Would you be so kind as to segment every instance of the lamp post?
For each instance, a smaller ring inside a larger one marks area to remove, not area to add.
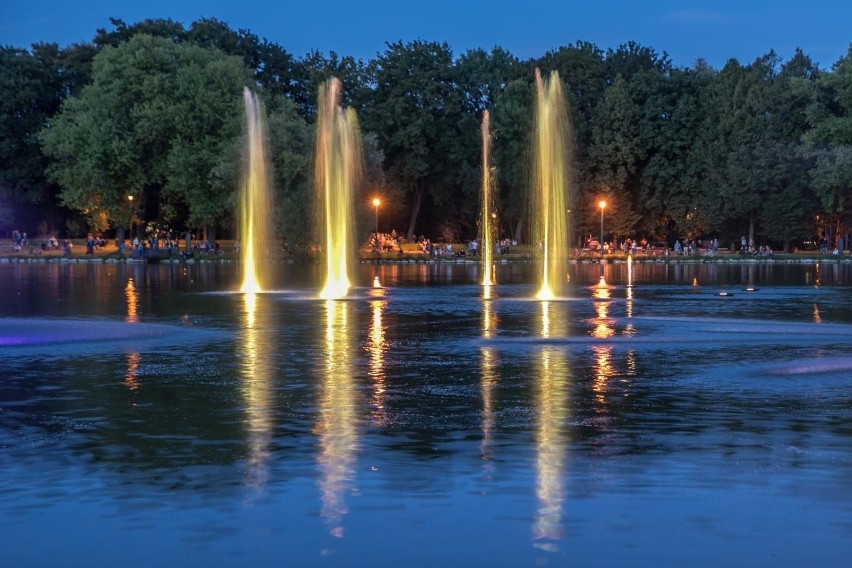
[[[130,234],[131,240],[133,237],[133,224],[134,214],[133,205],[134,195],[128,195],[127,198],[129,203],[130,209]]]
[[[603,243],[603,234],[604,210],[606,206],[606,201],[603,200],[599,201],[599,205],[601,213],[600,220],[600,240],[599,242],[601,259],[603,259],[604,254]]]
[[[378,239],[378,208],[380,204],[381,203],[379,198],[375,198],[371,201],[374,206],[375,210],[375,229],[376,239]]]

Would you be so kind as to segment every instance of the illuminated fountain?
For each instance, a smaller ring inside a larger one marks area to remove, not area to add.
[[[496,231],[495,182],[491,166],[490,157],[491,136],[490,131],[490,115],[486,109],[483,113],[481,129],[482,139],[482,193],[481,216],[481,240],[482,260],[484,269],[482,285],[487,287],[496,283],[493,272],[493,252],[495,241],[497,236]]]
[[[358,122],[354,109],[340,107],[341,82],[333,77],[319,90],[318,103],[315,176],[318,226],[322,232],[321,238],[326,262],[326,281],[320,295],[324,299],[337,299],[345,297],[350,286],[349,274],[351,265],[354,261],[355,241],[353,202],[355,191],[361,179],[361,148]]]
[[[271,210],[271,188],[269,179],[271,170],[268,164],[265,147],[265,126],[262,106],[254,92],[244,88],[244,100],[246,119],[246,154],[244,158],[244,178],[242,182],[240,196],[240,236],[243,265],[243,282],[241,288],[242,292],[260,292],[267,273],[261,268],[269,263],[263,262],[264,251],[268,250],[272,235],[270,214]]]
[[[570,159],[573,153],[570,132],[570,124],[558,72],[553,71],[548,81],[544,81],[538,69],[535,74],[537,92],[533,144],[532,209],[534,217],[533,242],[538,248],[541,256],[540,269],[541,286],[536,297],[543,300],[558,297],[564,285],[567,261],[569,232],[567,219],[568,195],[572,185]]]

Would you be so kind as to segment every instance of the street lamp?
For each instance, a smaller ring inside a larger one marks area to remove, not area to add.
[[[378,208],[380,204],[381,203],[379,198],[375,198],[371,201],[374,206],[375,210],[375,231],[376,237],[378,240]]]
[[[600,240],[599,242],[601,259],[603,259],[604,254],[603,243],[603,228],[604,210],[606,206],[606,201],[602,200],[598,202],[601,211],[600,222]]]
[[[133,204],[134,196],[132,195],[128,195],[127,198],[129,203],[130,209],[130,233],[131,239],[133,236],[133,221],[134,215]]]

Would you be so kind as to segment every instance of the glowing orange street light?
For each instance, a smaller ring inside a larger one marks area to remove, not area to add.
[[[375,210],[375,230],[376,236],[378,239],[378,208],[381,202],[379,198],[375,198],[371,201],[374,206]]]
[[[603,246],[603,222],[604,210],[606,206],[606,201],[602,200],[598,204],[601,210],[600,223],[600,240],[599,242],[601,258],[603,258],[604,253]]]

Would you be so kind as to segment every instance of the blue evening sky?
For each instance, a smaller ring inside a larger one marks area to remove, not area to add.
[[[448,42],[457,56],[471,48],[501,46],[522,59],[537,57],[550,50],[580,40],[592,42],[604,50],[632,40],[668,53],[676,66],[690,66],[701,56],[718,69],[731,57],[747,64],[772,48],[786,61],[798,46],[823,68],[828,68],[846,53],[852,39],[852,0],[729,0],[707,1],[681,0],[532,0],[520,1],[498,0],[245,0],[238,2],[219,0],[144,1],[130,2],[95,0],[0,0],[0,44],[26,48],[38,41],[66,44],[90,40],[98,27],[110,28],[108,17],[120,18],[129,24],[148,18],[169,18],[187,25],[202,17],[218,18],[234,29],[246,29],[281,46],[298,57],[311,49],[368,59],[385,50],[386,41],[423,39]]]

